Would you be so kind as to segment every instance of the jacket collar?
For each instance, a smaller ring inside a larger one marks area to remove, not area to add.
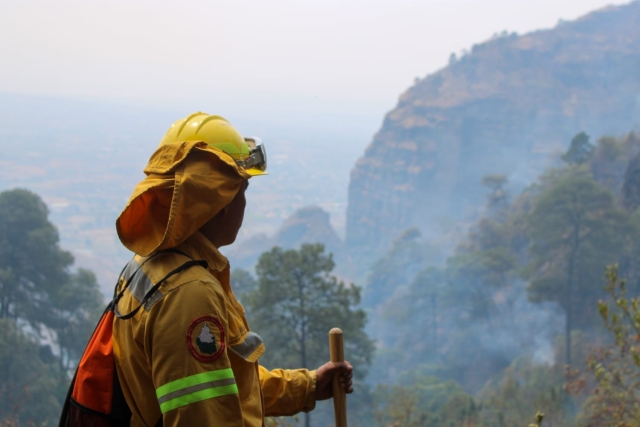
[[[178,247],[195,259],[204,259],[208,264],[209,269],[219,272],[229,268],[229,262],[227,258],[219,252],[219,250],[201,233],[197,231]]]

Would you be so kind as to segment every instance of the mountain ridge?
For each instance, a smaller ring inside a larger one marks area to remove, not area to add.
[[[618,135],[630,131],[640,123],[640,30],[640,3],[636,1],[626,5],[607,7],[571,22],[562,22],[552,29],[540,30],[520,36],[506,33],[474,46],[469,53],[460,58],[452,57],[448,66],[418,81],[400,96],[397,106],[385,116],[382,126],[352,170],[347,213],[346,245],[350,248],[376,258],[405,229],[417,225],[426,236],[436,237],[441,231],[435,224],[469,219],[484,201],[485,193],[480,186],[483,175],[496,173],[505,174],[516,191],[530,183],[550,161],[553,154],[565,150],[572,136],[583,130],[595,137],[607,134]]]

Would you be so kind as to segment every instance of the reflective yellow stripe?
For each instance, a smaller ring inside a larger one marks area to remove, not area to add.
[[[228,395],[238,394],[238,389],[234,379],[234,384],[217,387],[213,387],[202,390],[191,392],[184,390],[185,394],[179,396],[160,404],[160,409],[163,414],[174,409],[207,399]]]
[[[157,389],[156,392],[157,397],[160,398],[165,395],[172,392],[185,388],[212,381],[215,381],[225,379],[234,378],[233,372],[231,368],[217,370],[206,372],[194,375],[173,381],[162,386]]]
[[[227,395],[239,393],[231,368],[224,369],[202,373],[176,380],[159,387],[156,391],[161,410],[163,414],[173,409],[207,399]]]

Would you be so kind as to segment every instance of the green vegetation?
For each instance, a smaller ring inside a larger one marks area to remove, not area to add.
[[[415,373],[407,375],[401,385],[381,385],[374,392],[374,413],[377,423],[381,427],[392,426],[423,427],[452,427],[462,425],[475,425],[479,417],[479,409],[473,397],[469,394],[458,384],[453,381],[443,381],[434,377],[425,377]]]
[[[568,151],[562,156],[562,160],[571,165],[580,165],[586,163],[590,158],[594,148],[590,141],[589,136],[585,132],[581,132],[572,138]]]
[[[589,355],[587,363],[587,375],[579,376],[577,371],[572,373],[573,394],[579,395],[589,391],[588,395],[579,418],[581,426],[589,427],[602,426],[623,426],[627,427],[640,426],[640,381],[640,349],[638,345],[640,338],[640,297],[629,297],[627,287],[627,281],[618,279],[618,265],[611,265],[606,270],[607,282],[606,290],[609,295],[608,301],[599,301],[598,306],[599,312],[605,326],[613,340],[612,344],[598,347]]]
[[[40,347],[34,339],[25,333],[11,319],[0,319],[0,425],[16,426],[33,424],[38,425],[55,425],[61,408],[60,400],[66,390],[62,390],[59,372],[53,356],[46,348]]]
[[[348,285],[331,275],[334,265],[332,254],[324,254],[324,246],[320,244],[303,244],[299,250],[286,250],[276,247],[261,255],[256,268],[258,285],[251,291],[242,293],[243,302],[246,306],[249,323],[264,339],[268,350],[259,362],[267,367],[304,368],[315,369],[329,360],[328,331],[334,327],[340,327],[348,338],[345,344],[345,351],[350,362],[359,368],[355,373],[356,379],[362,379],[373,356],[373,344],[364,331],[367,316],[363,310],[354,308],[360,303],[360,288],[352,284]],[[232,287],[248,288],[251,281],[242,270],[234,270]],[[306,426],[310,421],[309,414],[305,414]],[[319,413],[320,418],[326,418],[327,414]]]
[[[377,375],[378,389],[373,391],[381,415],[377,418],[380,425],[416,426],[443,425],[439,407],[427,407],[434,395],[421,395],[402,379],[409,374],[415,383],[427,381],[455,381],[474,403],[455,405],[460,411],[448,417],[454,425],[497,426],[527,425],[539,410],[546,414],[543,424],[557,426],[624,426],[636,424],[614,424],[624,418],[602,417],[608,411],[629,414],[638,397],[626,389],[635,383],[632,351],[640,347],[633,341],[635,332],[626,330],[627,344],[617,346],[627,358],[625,364],[613,360],[611,354],[594,348],[611,340],[606,331],[622,318],[633,319],[633,301],[611,294],[612,301],[629,305],[627,316],[610,314],[604,328],[598,314],[598,301],[608,297],[602,284],[606,265],[619,262],[621,274],[628,278],[628,292],[639,292],[640,264],[638,260],[640,213],[635,211],[633,199],[638,193],[637,178],[632,169],[640,150],[640,141],[633,133],[621,138],[604,137],[593,146],[583,132],[574,137],[562,163],[544,173],[538,181],[513,198],[505,177],[498,174],[486,176],[481,183],[489,189],[484,213],[470,228],[444,264],[433,263],[432,246],[415,228],[407,230],[375,265],[365,287],[365,307],[373,314],[370,327],[381,344],[372,368]],[[592,380],[583,379],[583,386],[578,393],[573,378],[576,372],[594,372]],[[617,369],[604,375],[604,360]],[[591,415],[595,408],[604,406],[608,409],[597,411],[599,419]],[[627,395],[627,401],[615,401],[614,396]],[[394,393],[377,393],[399,387]],[[589,395],[594,386],[599,394]],[[601,390],[607,384],[608,394]]]
[[[370,363],[373,352],[373,343],[364,332],[366,321],[366,312],[353,308],[360,303],[360,288],[352,284],[348,285],[331,275],[334,265],[331,254],[325,254],[323,244],[303,244],[299,250],[283,250],[277,247],[261,255],[256,268],[259,286],[248,295],[246,305],[250,323],[255,326],[271,349],[261,358],[261,363],[268,367],[302,367],[314,369],[328,360],[328,331],[338,325],[349,338],[346,347],[351,362],[364,368]],[[363,375],[365,370],[361,369],[357,375]]]
[[[361,303],[361,288],[335,277],[333,256],[320,244],[305,244],[289,251],[276,247],[260,256],[254,274],[237,268],[230,275],[234,291],[247,309],[250,325],[263,336],[268,350],[260,360],[266,367],[316,367],[328,360],[328,330],[338,325],[346,332],[346,356],[355,366],[357,392],[348,399],[351,426],[408,427],[478,427],[545,426],[551,427],[640,426],[640,296],[640,214],[633,199],[640,191],[634,165],[640,161],[640,141],[633,134],[620,138],[602,138],[593,146],[579,133],[557,167],[550,169],[515,198],[511,196],[505,175],[487,175],[481,182],[489,190],[484,211],[467,229],[447,260],[438,260],[437,245],[427,240],[416,227],[405,230],[371,269]],[[85,269],[71,270],[73,257],[59,248],[57,231],[48,219],[48,210],[38,196],[23,189],[0,193],[0,424],[9,426],[55,424],[68,381],[104,303],[93,274]],[[320,404],[313,416],[314,426],[332,425],[331,405]],[[299,418],[269,420],[270,425],[299,425]],[[372,336],[377,339],[375,359]]]
[[[584,307],[594,307],[601,292],[601,276],[606,264],[617,261],[622,254],[626,215],[616,207],[613,196],[609,190],[592,179],[587,171],[580,168],[570,167],[553,177],[537,196],[533,209],[529,216],[530,261],[526,268],[525,278],[529,280],[528,289],[529,297],[533,302],[554,301],[559,303],[565,314],[566,364],[571,364],[571,331],[576,327],[591,327],[595,320],[592,310],[583,310]]]
[[[71,254],[59,248],[57,231],[48,219],[48,209],[38,196],[26,190],[17,189],[0,193],[0,425],[56,425],[70,377],[104,306],[103,297],[98,288],[95,277],[91,271],[80,269],[73,273],[70,268],[73,262]]]

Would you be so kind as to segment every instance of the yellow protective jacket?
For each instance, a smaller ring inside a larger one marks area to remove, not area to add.
[[[118,313],[125,314],[135,309],[150,290],[172,271],[191,259],[207,261],[207,268],[195,266],[170,276],[130,320],[114,319],[113,340],[117,374],[127,402],[132,411],[131,426],[155,426],[161,419],[164,426],[264,426],[264,416],[291,415],[315,407],[315,371],[278,369],[269,371],[256,362],[265,350],[262,339],[249,329],[242,307],[229,286],[229,263],[198,229],[234,198],[242,179],[248,178],[227,156],[203,143],[178,143],[161,147],[152,157],[145,171],[147,178],[139,184],[117,222],[118,233],[123,243],[137,254],[124,270],[118,287],[128,287],[117,306]],[[176,251],[162,251],[171,247]]]

